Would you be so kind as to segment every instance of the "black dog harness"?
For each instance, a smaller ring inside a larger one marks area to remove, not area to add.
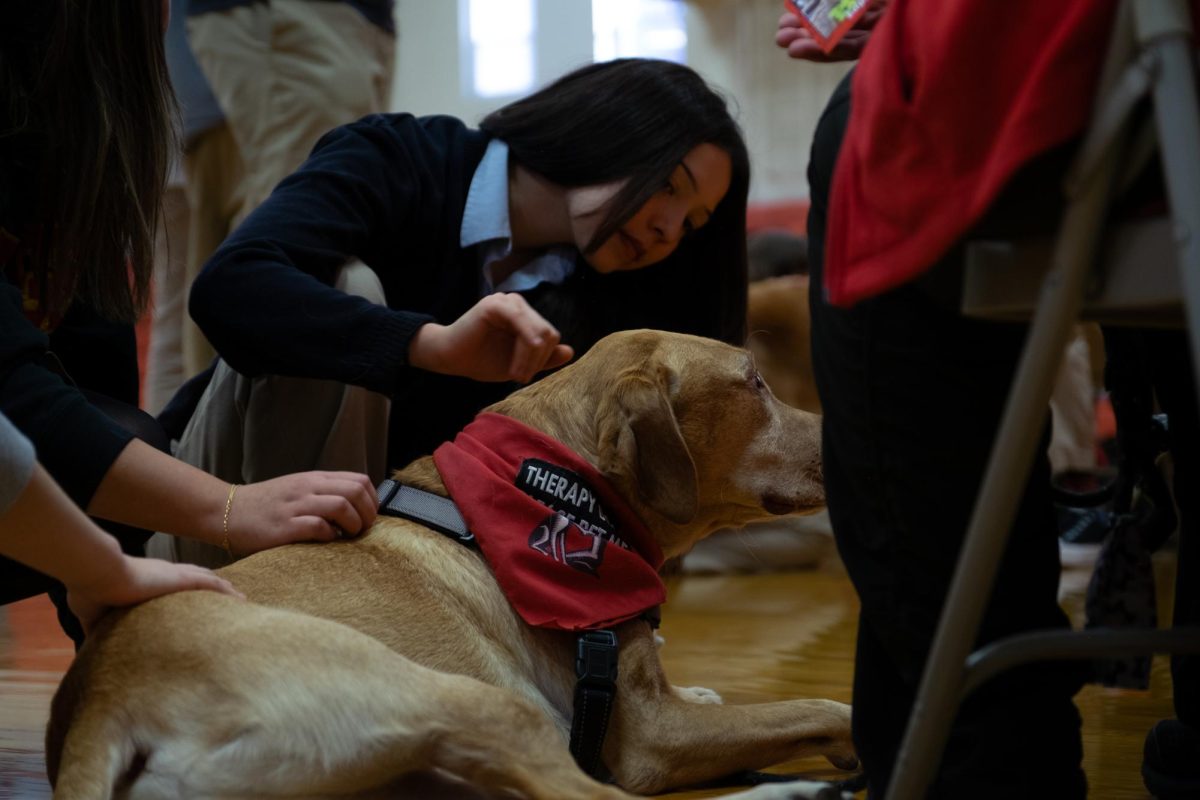
[[[570,752],[582,770],[597,780],[606,781],[609,777],[602,761],[602,749],[615,700],[618,663],[619,642],[612,629],[582,631],[578,636],[575,668],[577,679],[574,695],[574,711],[570,737]],[[380,514],[408,519],[425,525],[469,547],[478,547],[476,542],[456,504],[450,499],[386,479],[378,488]],[[642,616],[654,627],[658,627],[657,608]]]

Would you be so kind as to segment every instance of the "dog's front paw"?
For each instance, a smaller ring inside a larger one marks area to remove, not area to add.
[[[851,745],[845,752],[833,752],[825,754],[827,759],[834,767],[844,771],[852,771],[858,769],[860,762],[854,749]]]
[[[723,699],[716,691],[702,687],[677,687],[672,687],[677,696],[687,702],[699,704],[723,704]]]
[[[830,701],[830,705],[835,715],[841,723],[837,725],[838,735],[832,737],[832,745],[823,754],[833,766],[841,770],[850,771],[857,770],[860,764],[851,734],[851,706]]]

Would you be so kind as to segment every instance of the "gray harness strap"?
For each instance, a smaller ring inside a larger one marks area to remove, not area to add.
[[[398,483],[390,479],[382,482],[377,491],[380,501],[379,513],[409,519],[426,525],[468,546],[475,546],[475,537],[469,530],[455,503],[451,499]]]

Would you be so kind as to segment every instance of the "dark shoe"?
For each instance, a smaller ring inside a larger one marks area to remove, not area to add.
[[[1103,543],[1113,524],[1113,514],[1104,507],[1082,508],[1060,505],[1056,505],[1056,510],[1059,530],[1060,556],[1064,567],[1091,567],[1094,563]]]
[[[1103,542],[1113,524],[1113,514],[1105,508],[1080,508],[1056,506],[1061,541],[1067,544],[1098,545]]]
[[[1142,773],[1145,787],[1157,800],[1193,800],[1200,797],[1200,732],[1177,720],[1160,720],[1148,734],[1145,741]]]

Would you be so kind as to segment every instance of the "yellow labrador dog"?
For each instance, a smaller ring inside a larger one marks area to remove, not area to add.
[[[847,705],[823,699],[726,706],[712,692],[675,688],[664,677],[651,625],[637,617],[614,627],[620,644],[616,697],[601,754],[616,786],[595,781],[578,767],[566,747],[573,714],[576,638],[572,633],[529,626],[515,613],[480,552],[412,521],[381,516],[368,533],[354,541],[287,546],[257,554],[221,571],[251,602],[207,592],[177,593],[107,617],[87,641],[55,696],[47,738],[47,760],[56,800],[120,798],[368,798],[435,796],[412,786],[413,775],[435,775],[469,796],[604,800],[659,792],[818,753],[844,769],[855,766]],[[718,529],[774,515],[814,511],[823,504],[818,417],[783,405],[767,390],[748,352],[710,340],[654,331],[610,335],[574,364],[513,395],[490,409],[561,441],[597,470],[644,524],[665,557],[677,555]],[[735,796],[756,799],[831,796],[821,783],[763,784]],[[398,473],[401,482],[446,495],[435,461],[427,456]]]

